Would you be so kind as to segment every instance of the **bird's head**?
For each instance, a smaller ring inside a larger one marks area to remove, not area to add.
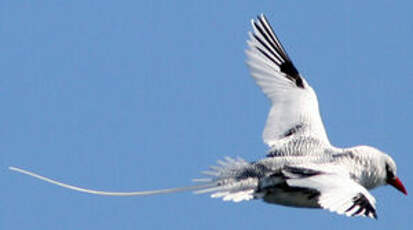
[[[387,154],[383,154],[382,160],[381,164],[384,169],[385,174],[384,177],[385,179],[385,183],[390,185],[394,187],[398,190],[406,195],[408,194],[406,189],[397,175],[397,168],[396,164],[392,158],[388,155]]]
[[[395,161],[387,154],[373,147],[369,146],[358,146],[353,148],[351,152],[357,156],[361,161],[366,161],[369,168],[370,168],[370,172],[374,172],[373,174],[375,179],[373,184],[369,184],[368,188],[373,188],[379,185],[390,185],[406,195],[407,195],[407,191],[401,181],[397,176],[397,167]],[[372,175],[369,172],[368,175]]]

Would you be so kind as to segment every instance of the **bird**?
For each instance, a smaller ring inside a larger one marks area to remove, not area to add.
[[[251,20],[252,30],[249,34],[246,53],[248,66],[252,76],[265,95],[270,99],[272,105],[268,115],[262,137],[269,150],[264,158],[251,162],[238,158],[226,157],[208,170],[203,172],[205,178],[194,179],[198,184],[192,186],[155,190],[131,192],[112,192],[87,189],[63,183],[20,168],[12,166],[8,169],[21,173],[73,190],[100,195],[119,196],[138,196],[177,192],[191,190],[198,194],[210,193],[212,198],[221,198],[225,201],[237,202],[260,199],[268,203],[291,207],[324,209],[348,216],[361,216],[377,219],[376,200],[368,190],[384,185],[390,185],[406,195],[407,191],[397,174],[396,162],[387,154],[371,146],[358,146],[347,148],[335,147],[330,143],[319,112],[318,100],[315,92],[293,63],[264,14],[262,14]]]

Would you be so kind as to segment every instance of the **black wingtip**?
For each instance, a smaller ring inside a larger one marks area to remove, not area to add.
[[[298,71],[292,62],[285,50],[265,16],[266,15],[262,14],[258,15],[256,20],[252,20],[253,27],[258,31],[256,32],[262,36],[262,40],[254,32],[253,37],[261,44],[264,50],[257,47],[258,51],[279,67],[281,72],[286,74],[288,79],[294,82],[298,88],[305,88],[304,82]]]
[[[372,217],[377,220],[378,219],[376,211],[372,204],[369,201],[362,193],[358,193],[353,199],[353,205],[346,210],[345,212],[349,212],[353,210],[354,208],[358,208],[356,211],[351,214],[351,216],[356,216],[363,212],[364,211],[363,215],[368,217]]]
[[[286,74],[290,76],[294,79],[297,86],[297,87],[304,88],[304,84],[302,79],[299,75],[299,73],[297,69],[295,67],[291,61],[287,60],[287,61],[280,65],[280,70]]]

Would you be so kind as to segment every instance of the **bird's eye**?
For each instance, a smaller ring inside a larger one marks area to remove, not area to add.
[[[388,164],[386,162],[386,172],[387,176],[385,176],[389,179],[396,177],[395,176],[395,175]]]

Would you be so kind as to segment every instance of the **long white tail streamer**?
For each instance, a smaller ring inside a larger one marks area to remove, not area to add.
[[[213,183],[198,185],[183,187],[165,189],[155,190],[144,191],[126,192],[118,192],[102,191],[83,188],[72,185],[66,184],[29,171],[22,169],[16,167],[10,166],[9,169],[10,170],[23,174],[33,177],[64,188],[81,192],[98,195],[109,196],[142,196],[160,194],[172,193],[186,191],[196,190],[203,189],[216,186],[217,185]]]

